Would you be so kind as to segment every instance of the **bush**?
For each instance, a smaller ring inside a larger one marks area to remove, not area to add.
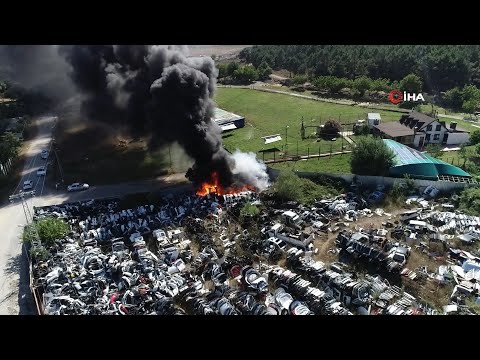
[[[24,241],[31,242],[35,237],[35,231],[34,227],[35,225],[39,237],[42,242],[45,246],[50,246],[54,244],[56,239],[60,239],[66,235],[70,230],[69,226],[64,220],[56,218],[49,218],[38,221],[34,224],[31,224],[25,227],[24,231],[23,236]]]
[[[459,209],[463,211],[468,214],[478,216],[480,215],[480,188],[467,188],[460,193]]]
[[[308,80],[308,77],[305,75],[296,75],[292,80],[292,84],[295,85],[301,85],[305,84]]]
[[[243,216],[257,216],[260,212],[259,208],[257,206],[250,204],[252,203],[247,202],[242,208],[240,211],[240,215]]]
[[[436,144],[429,144],[425,147],[425,151],[431,156],[435,158],[440,157],[442,153],[440,145]]]
[[[404,175],[404,180],[396,180],[393,185],[392,189],[388,192],[387,196],[389,200],[392,204],[403,204],[406,197],[412,195],[416,193],[416,189],[414,181],[408,175]]]
[[[335,136],[340,132],[342,128],[340,123],[334,120],[327,120],[322,128],[321,133],[324,136]]]
[[[280,200],[289,201],[296,201],[305,204],[312,204],[316,201],[324,197],[328,197],[338,195],[339,191],[333,182],[327,182],[320,184],[318,184],[308,179],[298,177],[297,175],[290,171],[282,171],[276,181],[272,189],[274,193]]]
[[[476,145],[480,143],[480,130],[475,130],[470,136],[470,144],[472,145]]]

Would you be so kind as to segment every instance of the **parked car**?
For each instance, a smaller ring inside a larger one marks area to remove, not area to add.
[[[279,239],[275,237],[270,237],[267,241],[268,243],[273,244],[277,246],[282,250],[285,250],[287,245],[284,241]]]
[[[89,185],[85,183],[73,183],[67,187],[67,191],[70,192],[76,191],[87,190],[89,187]]]
[[[23,186],[23,190],[26,191],[33,189],[33,181],[31,180],[26,180],[25,182],[24,180]]]
[[[430,185],[424,190],[423,195],[426,196],[428,198],[434,198],[439,194],[439,190],[434,187]]]
[[[47,159],[49,155],[49,151],[47,150],[43,150],[41,153],[41,158],[43,159]]]
[[[41,166],[37,171],[37,176],[45,176],[46,174],[46,168],[45,166]]]
[[[379,191],[374,191],[376,192],[371,193],[368,198],[367,201],[371,204],[375,204],[380,202],[384,199],[385,195],[383,192]]]

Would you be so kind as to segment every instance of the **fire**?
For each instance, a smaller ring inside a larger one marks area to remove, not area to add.
[[[223,195],[228,194],[234,194],[239,193],[245,191],[255,191],[254,187],[247,185],[240,187],[233,187],[225,188],[221,186],[218,179],[219,177],[217,172],[213,172],[211,175],[211,178],[209,182],[203,182],[199,188],[195,193],[200,196],[205,196],[209,194]]]

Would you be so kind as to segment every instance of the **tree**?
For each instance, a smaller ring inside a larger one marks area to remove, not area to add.
[[[370,137],[360,137],[356,143],[356,147],[352,151],[350,164],[352,173],[362,175],[383,176],[387,174],[389,169],[394,163],[394,154],[383,141],[382,139]]]
[[[267,63],[263,61],[260,65],[257,70],[258,74],[258,78],[261,80],[267,79],[272,72],[272,71],[271,67]]]
[[[228,73],[227,68],[228,66],[225,64],[220,64],[219,63],[218,68],[219,71],[218,78],[221,79],[226,77]]]
[[[464,101],[462,105],[462,109],[465,113],[470,114],[471,117],[475,111],[477,107],[478,101],[475,99],[469,99],[471,100]]]
[[[475,145],[480,143],[480,130],[477,130],[472,133],[471,132],[470,139],[470,143],[471,145]]]
[[[250,83],[258,79],[258,73],[256,69],[251,65],[246,65],[239,68],[233,73],[233,77],[239,81],[243,83]]]
[[[409,93],[414,93],[419,94],[422,90],[422,81],[420,77],[414,74],[410,74],[406,76],[400,81],[400,89]]]
[[[63,238],[70,230],[69,226],[64,220],[57,218],[47,218],[39,221],[33,224],[27,226],[24,231],[24,241],[31,241],[35,238],[33,228],[35,225],[39,237],[43,244],[47,246],[50,246],[54,244],[56,240]]]
[[[442,153],[441,148],[438,144],[428,144],[425,148],[425,149],[431,156],[435,158],[439,157]]]
[[[292,73],[295,74],[296,74],[300,65],[300,63],[297,57],[289,57],[286,64],[286,68],[289,72],[290,78],[292,77]]]
[[[363,97],[366,91],[370,89],[372,81],[368,77],[364,76],[355,79],[353,83],[353,88],[356,90],[360,97]]]
[[[444,93],[443,97],[443,101],[444,105],[453,109],[460,109],[462,105],[463,101],[463,92],[460,88],[456,87],[454,88],[449,90]]]
[[[264,59],[268,59],[268,64],[276,70],[287,69],[296,73],[304,73],[310,69],[317,76],[323,76],[334,75],[351,79],[362,74],[372,79],[383,77],[391,81],[399,81],[410,73],[421,74],[429,81],[424,84],[424,90],[446,91],[455,87],[462,87],[466,84],[480,85],[480,46],[454,45],[360,45],[356,46],[346,45],[259,45],[244,49],[240,53],[240,58],[258,67]],[[374,89],[374,91],[390,91],[386,90]],[[390,89],[400,87],[395,86]]]
[[[460,193],[459,209],[468,214],[478,216],[480,215],[480,188],[475,188],[467,188]]]
[[[2,81],[0,81],[0,93],[2,96],[3,98],[3,94],[7,89],[8,87],[6,82]]]
[[[233,76],[235,71],[239,69],[240,66],[238,62],[231,62],[227,65],[226,72],[226,76]]]
[[[296,75],[292,80],[292,84],[295,85],[301,85],[305,84],[308,80],[308,77],[305,75]]]
[[[334,120],[327,120],[321,130],[322,135],[328,136],[332,137],[337,135],[341,130],[342,128],[340,123]]]
[[[313,79],[313,85],[319,90],[326,90],[331,93],[338,93],[342,89],[346,87],[350,87],[351,83],[348,79],[335,77],[336,76],[321,76]]]
[[[462,167],[464,168],[466,164],[466,162],[471,156],[472,155],[465,144],[462,144],[458,152],[459,157],[463,160],[463,164]],[[480,136],[480,132],[478,132],[479,134]]]
[[[21,140],[11,132],[5,132],[0,138],[0,163],[4,163],[11,159],[15,158],[18,153],[18,149],[21,145]]]
[[[463,101],[467,101],[472,100],[476,101],[478,103],[480,100],[480,89],[473,85],[468,85],[464,87],[462,93],[462,97]]]
[[[373,91],[382,91],[387,92],[391,90],[392,90],[390,82],[388,79],[378,78],[380,79],[371,80],[371,82],[370,89]]]

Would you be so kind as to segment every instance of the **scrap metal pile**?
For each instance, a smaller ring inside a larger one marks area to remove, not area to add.
[[[287,296],[268,284],[268,275],[253,267],[251,260],[219,253],[211,236],[205,230],[204,218],[219,216],[223,210],[218,198],[185,195],[165,199],[161,205],[145,205],[130,209],[119,209],[119,200],[92,201],[54,206],[34,209],[37,221],[50,216],[63,218],[70,224],[72,231],[49,249],[50,256],[45,260],[37,259],[32,267],[35,283],[43,298],[45,314],[216,314],[226,315],[247,314],[313,314],[302,301],[293,299],[287,310],[277,311]],[[198,251],[194,252],[191,246],[192,242],[185,237],[184,228],[196,235]],[[254,200],[255,194],[244,193],[237,197],[237,201]],[[249,233],[244,231],[241,236],[249,239]],[[229,196],[228,204],[234,204]]]
[[[45,314],[219,314],[223,315],[394,314],[431,314],[436,312],[419,303],[414,297],[377,275],[360,277],[341,263],[326,264],[312,259],[316,250],[313,242],[318,234],[336,232],[343,228],[337,235],[336,246],[357,261],[364,261],[390,273],[400,274],[410,278],[427,277],[440,282],[457,281],[451,303],[461,306],[465,293],[469,296],[478,293],[480,280],[480,257],[450,246],[448,252],[450,264],[439,268],[437,273],[429,273],[426,268],[410,270],[405,267],[412,248],[421,249],[425,239],[442,242],[448,245],[455,237],[470,243],[480,239],[480,219],[455,212],[446,204],[439,209],[421,198],[421,208],[405,212],[397,219],[380,209],[369,210],[367,201],[350,193],[330,199],[324,199],[309,207],[293,202],[279,204],[266,202],[256,221],[260,233],[253,235],[239,225],[240,209],[245,202],[262,204],[257,194],[250,191],[238,194],[197,196],[192,194],[171,195],[161,200],[159,204],[122,208],[120,199],[79,202],[34,209],[36,221],[52,216],[66,219],[72,231],[49,249],[47,260],[37,259],[33,265],[34,282],[43,297]],[[381,227],[364,229],[355,225],[352,231],[346,229],[362,217],[383,217],[387,218]],[[286,257],[285,268],[274,265],[281,257]],[[243,256],[238,255],[238,244],[245,251]]]
[[[342,263],[334,263],[327,267],[323,262],[315,261],[309,257],[300,256],[297,254],[291,253],[287,258],[286,264],[289,268],[294,269],[321,288],[321,292],[324,296],[328,296],[332,305],[336,303],[336,307],[337,311],[346,311],[350,313],[345,307],[352,309],[357,314],[374,314],[397,315],[421,314],[425,311],[412,295],[402,291],[398,286],[390,286],[387,280],[377,276],[373,277],[369,275],[362,279],[358,279],[355,274],[348,272]]]

